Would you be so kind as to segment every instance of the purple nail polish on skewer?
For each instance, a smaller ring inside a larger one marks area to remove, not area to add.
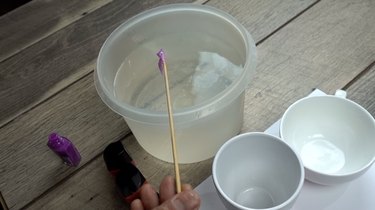
[[[77,149],[70,140],[65,137],[58,135],[60,134],[54,133],[49,134],[49,139],[47,144],[50,149],[52,150],[63,159],[64,163],[70,166],[76,166],[80,163],[81,157]]]
[[[165,58],[165,54],[163,50],[164,49],[160,49],[157,54],[158,58],[159,56],[158,66],[161,73],[163,73],[164,69]]]

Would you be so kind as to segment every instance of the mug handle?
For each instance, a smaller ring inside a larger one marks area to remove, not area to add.
[[[339,89],[337,91],[336,89],[335,96],[337,97],[346,99],[347,93],[346,91]]]

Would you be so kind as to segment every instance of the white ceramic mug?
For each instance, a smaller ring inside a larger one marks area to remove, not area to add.
[[[353,180],[363,174],[371,165],[374,161],[375,153],[375,120],[365,109],[353,101],[346,99],[346,92],[339,90],[335,96],[330,95],[322,96],[309,97],[299,100],[293,104],[287,109],[282,118],[280,128],[280,137],[298,152],[302,159],[305,169],[307,179],[313,182],[325,185],[329,185],[342,183]]]
[[[214,184],[223,203],[228,209],[242,210],[265,209],[269,210],[284,209],[290,209],[298,196],[303,184],[304,178],[304,172],[302,163],[297,154],[287,144],[277,137],[263,133],[246,133],[234,137],[225,143],[219,150],[214,158],[213,167],[213,176]]]

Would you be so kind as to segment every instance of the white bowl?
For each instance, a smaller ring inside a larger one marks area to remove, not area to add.
[[[246,133],[234,137],[228,141],[220,148],[215,157],[213,163],[213,176],[214,184],[223,203],[228,209],[242,210],[263,209],[271,210],[284,209],[290,209],[299,195],[304,179],[304,172],[302,163],[297,154],[287,144],[277,137],[262,133]]]
[[[375,120],[364,108],[354,102],[342,97],[326,95],[328,96],[307,97],[300,100],[291,105],[284,114],[281,121],[280,132],[281,138],[297,151],[301,157],[305,168],[306,179],[319,184],[330,185],[342,183],[350,181],[362,175],[371,165],[374,161],[375,153]]]

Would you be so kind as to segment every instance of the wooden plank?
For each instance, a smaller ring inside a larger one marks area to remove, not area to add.
[[[126,204],[122,200],[118,193],[113,179],[107,171],[101,155],[92,162],[56,188],[51,191],[42,198],[26,208],[27,209],[128,209]],[[165,162],[157,160],[150,161],[139,161],[138,166],[141,168],[147,168],[147,170],[141,171],[150,183],[159,183],[164,176],[169,175],[173,175],[173,167],[169,164]],[[182,183],[192,183],[191,177],[205,179],[209,174],[206,169],[206,161],[204,162],[192,165],[181,165]],[[131,152],[129,152],[134,159],[139,160],[149,160],[150,156],[140,150],[139,152],[140,146],[132,135],[122,141]],[[160,168],[167,169],[165,170],[160,170]],[[198,184],[195,180],[194,184]]]
[[[76,168],[71,168],[62,164],[62,162],[46,145],[49,133],[56,131],[70,138],[75,144],[81,153],[82,159],[81,166],[100,153],[107,143],[114,140],[118,140],[125,136],[129,131],[122,117],[109,110],[107,106],[102,103],[95,89],[93,82],[92,74],[79,81],[61,93],[29,112],[17,118],[8,125],[1,129],[0,134],[0,139],[1,143],[0,152],[1,156],[0,161],[0,187],[5,198],[10,208],[15,209],[20,208],[76,170]]]
[[[268,36],[277,29],[282,26],[280,23],[287,23],[293,17],[297,15],[310,6],[317,2],[316,0],[301,1],[289,0],[268,0],[264,1],[254,0],[238,0],[229,2],[224,0],[211,0],[206,4],[208,5],[216,7],[222,10],[226,11],[237,19],[241,23],[246,27],[254,39],[255,40],[259,41]],[[274,8],[274,10],[270,10],[270,8]]]
[[[102,43],[111,30],[115,27],[122,21],[134,14],[127,11],[132,1],[113,2],[99,9],[95,12],[89,14],[72,24],[31,46],[12,57],[0,63],[0,99],[1,103],[0,110],[0,125],[5,123],[49,97],[77,79],[93,70],[97,54]]]
[[[1,128],[0,137],[1,146],[0,151],[0,187],[9,206],[13,209],[18,209],[34,199],[76,170],[62,165],[60,161],[46,146],[48,133],[56,130],[70,137],[74,141],[81,152],[83,158],[81,166],[100,153],[107,143],[116,139],[123,138],[129,131],[122,118],[114,113],[101,102],[94,87],[91,71],[101,43],[116,26],[131,16],[145,9],[170,2],[157,0],[144,2],[134,1],[126,4],[122,1],[116,1],[103,7],[41,41],[2,63],[0,72],[7,74],[0,77],[1,93],[9,96],[13,94],[16,102],[10,103],[7,98],[2,98],[0,103],[12,106],[17,106],[17,102],[25,102],[25,106],[36,106],[32,109],[23,113]],[[63,91],[41,104],[28,99],[29,94],[46,99],[66,87]],[[27,91],[23,94],[11,89],[17,87]],[[69,86],[80,77],[84,78]],[[18,56],[19,62],[12,59]],[[22,63],[28,67],[22,67],[19,63]],[[39,87],[40,93],[34,93]],[[50,90],[42,90],[50,86]],[[13,77],[13,83],[8,80]],[[8,61],[11,66],[5,65]]]
[[[93,202],[97,198],[99,200],[94,202],[105,202],[107,207],[115,209],[121,205],[114,194],[113,185],[102,184],[98,187],[94,186],[98,179],[109,179],[108,176],[103,168],[104,166],[102,161],[100,158],[91,163],[62,184],[57,186],[47,194],[39,198],[36,202],[27,207],[33,209],[39,209],[43,206],[46,206],[46,209],[60,209],[58,204],[65,203],[73,203],[72,206],[81,206],[82,204],[80,200],[87,201],[94,197],[90,202]],[[131,140],[125,140],[126,146],[134,159],[138,161],[139,167],[147,178],[153,185],[157,186],[165,175],[169,174],[173,174],[173,165],[157,160],[145,152],[135,141],[130,139]],[[212,159],[194,164],[181,165],[182,181],[185,182],[190,183],[194,186],[196,186],[207,177],[208,177],[211,172],[211,167]],[[284,7],[278,7],[274,8],[271,3],[268,10],[262,10],[267,13],[270,11],[277,11],[279,8],[284,9],[285,15],[291,15],[288,17],[292,18],[291,14],[297,14],[297,11],[292,13]],[[278,24],[274,24],[275,29],[284,24],[280,19],[274,19],[274,21],[279,21]],[[113,139],[103,139],[103,142],[109,143]],[[122,123],[116,120],[112,122],[113,124]],[[77,191],[80,195],[75,202]],[[297,8],[290,5],[290,2],[284,2],[294,8]],[[302,10],[305,8],[298,8],[298,10]],[[265,37],[258,37],[259,40]],[[108,184],[108,180],[103,182]],[[96,204],[87,204],[91,206]],[[299,4],[297,0],[295,4]],[[91,168],[97,168],[95,170]]]
[[[4,61],[0,63],[0,126],[1,126],[28,110],[83,76],[93,70],[96,59],[101,46],[110,33],[120,24],[130,17],[146,9],[171,2],[190,2],[193,0],[167,0],[159,1],[155,0],[143,1],[134,1],[115,1],[104,6],[62,29]]]
[[[52,1],[48,0],[34,0],[0,17],[0,49],[2,49],[0,53],[0,62],[8,58],[44,38],[59,30],[110,2],[111,0],[80,0],[82,1],[56,0]]]
[[[92,162],[81,170],[80,170],[69,179],[62,184],[63,188],[61,187],[54,189],[44,196],[45,199],[40,199],[38,200],[30,206],[29,206],[24,209],[99,209],[124,209],[125,204],[122,201],[115,187],[114,181],[107,171],[103,160],[101,156],[95,158]],[[128,139],[124,141],[133,140],[128,138]]]
[[[336,89],[342,88],[371,63],[374,61],[375,53],[375,21],[375,4],[365,0],[356,1],[346,0],[325,0],[320,2],[258,46],[258,62],[257,73],[250,87],[246,92],[244,124],[243,131],[261,131],[265,129],[282,116],[287,107],[300,98],[308,94],[315,87],[333,95]]]
[[[100,155],[92,162],[56,188],[55,188],[43,197],[25,209],[61,209],[63,205],[65,209],[128,209],[121,200],[112,179],[106,170],[104,162]],[[348,98],[355,101],[363,106],[374,116],[375,116],[375,86],[375,67],[372,67],[369,72],[364,75],[351,86],[347,89],[348,93]],[[148,168],[142,172],[148,179],[152,183],[160,183],[161,178],[168,174],[173,174],[173,170],[170,165],[164,162],[155,160],[157,161],[139,161],[138,168]],[[195,186],[199,184],[197,174],[203,179],[210,174],[210,170],[205,169],[211,164],[210,160],[192,165],[182,165],[182,177],[184,183],[191,183]],[[122,141],[129,151],[132,151],[131,156],[137,160],[148,160],[149,156],[140,150],[140,147],[132,135]],[[157,168],[165,168],[168,170],[160,170]]]
[[[347,93],[347,98],[356,102],[362,106],[375,118],[375,64],[375,58],[372,66],[369,66],[368,71],[367,71],[357,80],[346,89]]]
[[[106,170],[104,162],[100,155],[92,162],[56,188],[51,191],[41,199],[38,200],[26,209],[61,209],[63,205],[67,209],[128,209],[121,200],[115,188],[114,182]],[[160,183],[161,178],[168,174],[173,174],[173,169],[170,164],[156,160],[149,161],[149,156],[140,150],[140,147],[132,135],[122,141],[129,151],[131,151],[131,156],[137,160],[143,160],[138,163],[139,168],[148,168],[142,172],[148,179],[152,183]],[[368,72],[347,89],[348,94],[348,98],[355,101],[364,107],[374,116],[375,116],[375,84],[375,67],[372,67]],[[195,186],[200,183],[196,181],[206,178],[211,172],[207,168],[212,162],[209,160],[203,162],[191,165],[182,165],[182,174],[183,182],[187,183],[191,183]],[[158,168],[164,168],[167,170],[161,170]]]

